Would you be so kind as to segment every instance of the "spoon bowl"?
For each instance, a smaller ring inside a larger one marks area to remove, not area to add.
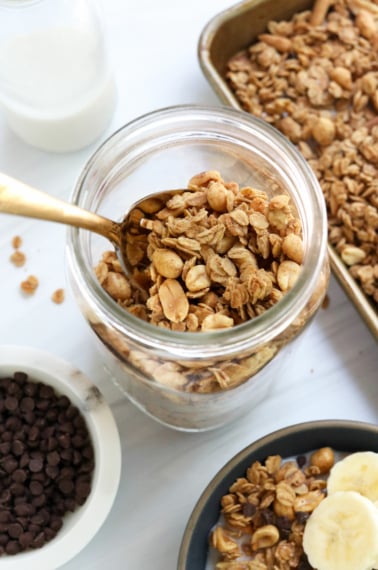
[[[147,238],[148,230],[145,224],[141,226],[141,220],[150,218],[164,206],[174,195],[181,194],[187,190],[181,189],[164,191],[151,194],[134,203],[120,222],[107,218],[60,199],[53,197],[46,193],[0,172],[0,212],[27,217],[56,222],[92,231],[108,239],[114,247],[118,258],[125,273],[140,289],[144,280],[134,278],[136,274],[147,266]]]

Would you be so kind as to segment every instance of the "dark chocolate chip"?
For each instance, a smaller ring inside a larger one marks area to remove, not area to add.
[[[297,521],[301,524],[305,524],[307,521],[311,513],[299,511],[297,512],[296,513],[296,517]]]
[[[11,441],[4,441],[0,443],[0,454],[3,456],[8,454],[11,450]]]
[[[22,533],[24,529],[23,528],[21,524],[17,523],[13,523],[9,525],[8,533],[11,538],[13,538],[17,539]]]
[[[28,396],[25,397],[20,400],[20,408],[22,411],[29,412],[33,411],[35,407],[35,401],[32,397]]]
[[[296,458],[296,461],[299,468],[303,468],[307,461],[306,456],[302,455],[301,455]]]
[[[28,531],[26,531],[21,534],[18,539],[20,544],[23,549],[27,549],[31,545],[33,541],[34,535],[32,532]]]
[[[33,496],[38,496],[42,494],[44,489],[43,485],[38,481],[34,480],[32,482],[31,480],[29,487],[30,491]]]
[[[56,451],[51,451],[51,452],[47,454],[47,464],[50,466],[56,466],[59,464],[60,460],[60,456],[58,452]]]
[[[242,507],[242,512],[245,517],[252,517],[256,512],[256,506],[248,502],[246,503],[244,503]]]
[[[22,371],[16,371],[13,375],[14,380],[20,385],[24,386],[27,381],[28,377],[26,373]]]
[[[12,473],[18,466],[18,461],[13,457],[9,455],[3,459],[1,463],[4,470],[8,473]]]
[[[24,442],[18,439],[17,439],[12,442],[12,446],[11,447],[13,455],[18,456],[22,456],[25,450],[25,446]]]
[[[19,553],[21,550],[21,545],[15,540],[10,540],[5,546],[5,552],[10,555],[14,555]]]
[[[29,464],[29,468],[32,473],[37,473],[43,470],[43,460],[40,458],[33,458],[35,459],[30,459]]]
[[[18,401],[16,397],[12,396],[8,396],[5,400],[4,404],[6,409],[9,411],[15,411],[18,407]]]
[[[58,486],[61,492],[65,495],[69,495],[73,492],[74,488],[74,484],[72,480],[73,479],[64,478],[60,480],[59,479]]]

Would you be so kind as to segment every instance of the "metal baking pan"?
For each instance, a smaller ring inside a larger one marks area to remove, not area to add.
[[[214,16],[203,29],[198,44],[198,55],[201,68],[208,81],[222,102],[242,111],[241,106],[228,85],[225,76],[229,59],[235,54],[251,45],[256,40],[258,35],[265,32],[269,21],[290,19],[295,13],[312,8],[314,0],[246,0],[233,6]],[[329,245],[328,249],[332,271],[357,309],[374,336],[378,339],[378,315],[363,292],[349,273],[343,262],[333,248]]]

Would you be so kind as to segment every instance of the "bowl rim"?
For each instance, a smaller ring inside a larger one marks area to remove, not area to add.
[[[87,424],[88,430],[91,436],[96,457],[91,491],[85,503],[73,512],[65,514],[63,527],[54,538],[38,549],[25,551],[15,555],[5,555],[0,557],[0,566],[2,570],[49,570],[58,568],[73,558],[89,543],[100,528],[109,514],[119,487],[121,471],[121,445],[118,429],[113,415],[107,402],[99,390],[82,371],[63,359],[46,351],[26,346],[2,345],[0,349],[0,377],[19,371],[27,373],[32,380],[50,383],[55,388],[57,393],[64,394],[78,407]]]
[[[190,557],[192,552],[193,544],[200,541],[205,548],[204,536],[207,532],[206,541],[209,533],[219,516],[219,504],[221,496],[227,492],[229,487],[237,478],[245,475],[246,469],[254,460],[264,461],[268,455],[281,454],[279,449],[290,443],[293,449],[286,457],[311,451],[313,449],[327,445],[327,436],[331,438],[329,445],[341,451],[374,450],[378,453],[378,425],[363,421],[343,419],[330,419],[328,420],[315,420],[298,423],[275,430],[257,439],[237,453],[221,467],[202,492],[193,509],[186,525],[179,550],[177,570],[205,570],[205,567],[200,565],[198,560],[193,564]],[[215,506],[214,515],[207,525],[201,519],[203,512],[209,505]],[[321,443],[309,448],[307,442],[310,437]],[[359,443],[359,439],[363,435],[368,436],[366,443]]]

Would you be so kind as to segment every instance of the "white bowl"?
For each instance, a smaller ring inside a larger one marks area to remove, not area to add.
[[[78,506],[74,512],[66,514],[63,519],[63,526],[54,538],[38,549],[26,551],[13,555],[0,556],[0,570],[55,570],[70,560],[90,542],[105,520],[111,508],[117,492],[121,473],[121,450],[119,434],[111,411],[102,394],[81,371],[64,361],[46,352],[32,348],[15,346],[0,346],[0,378],[11,375],[18,371],[26,372],[31,380],[40,381],[53,387],[57,393],[68,397],[73,405],[77,406],[85,420],[91,437],[95,455],[95,463],[90,494],[83,506]]]

